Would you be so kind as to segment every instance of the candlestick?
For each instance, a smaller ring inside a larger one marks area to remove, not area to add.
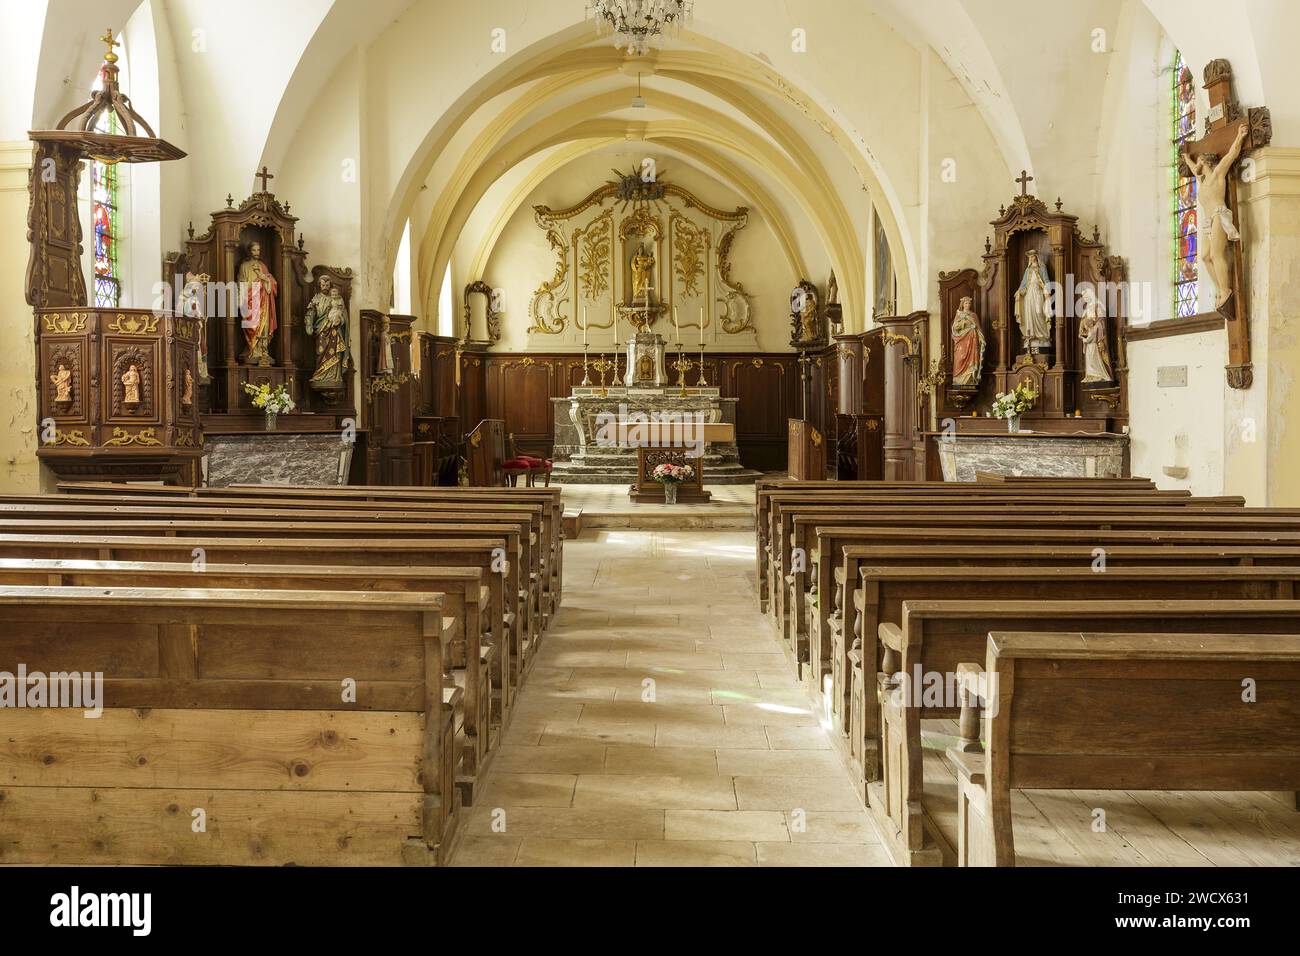
[[[699,378],[696,384],[697,389],[707,387],[707,383],[705,379],[704,368],[704,344],[701,342],[700,347],[699,372]]]
[[[703,346],[705,340],[704,331],[705,319],[704,308],[700,306],[699,313],[699,333],[701,346]]]
[[[588,344],[584,340],[583,365],[584,374],[582,382],[580,384],[581,387],[588,387],[592,384],[590,380],[588,366]]]
[[[676,340],[679,346],[681,342],[681,333],[678,313],[678,309],[675,305],[673,308],[673,322]]]
[[[588,345],[588,324],[587,307],[584,306],[582,310],[583,332],[583,340],[584,348]]]

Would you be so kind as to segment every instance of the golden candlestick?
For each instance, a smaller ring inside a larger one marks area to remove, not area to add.
[[[683,354],[679,350],[678,357],[670,366],[679,372],[679,377],[678,384],[681,390],[679,394],[683,397],[687,396],[686,373],[693,367],[694,363],[690,359],[685,359]]]
[[[608,397],[608,390],[606,384],[606,376],[608,372],[616,367],[616,363],[608,361],[602,352],[601,360],[590,363],[591,367],[597,371],[600,375],[600,397]]]
[[[704,368],[704,346],[702,342],[700,346],[699,371],[699,378],[696,384],[696,388],[703,388],[707,387],[707,383],[705,379]]]
[[[588,344],[584,341],[583,348],[583,369],[584,375],[579,387],[590,387],[592,383],[589,376],[588,359]]]

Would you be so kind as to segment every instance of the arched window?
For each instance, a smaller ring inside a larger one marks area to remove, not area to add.
[[[1198,313],[1197,264],[1197,186],[1194,177],[1180,175],[1180,152],[1185,141],[1194,136],[1196,117],[1194,79],[1180,52],[1175,51],[1171,75],[1170,103],[1172,131],[1171,142],[1172,161],[1171,166],[1173,233],[1173,304],[1175,317],[1191,317]]]
[[[91,161],[91,221],[93,240],[93,304],[100,308],[117,308],[121,302],[121,278],[119,258],[121,241],[119,176],[116,164]],[[117,116],[109,109],[100,114],[95,126],[96,133],[120,134]],[[102,68],[91,89],[102,89],[104,78]]]

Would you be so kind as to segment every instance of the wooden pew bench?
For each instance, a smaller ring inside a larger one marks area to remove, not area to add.
[[[1169,527],[1210,527],[1237,520],[1244,531],[1256,527],[1287,528],[1287,521],[1300,530],[1300,508],[1292,516],[1273,508],[1266,513],[1238,507],[1199,507],[1175,500],[1137,505],[1116,505],[1077,500],[1043,501],[1021,504],[1006,501],[973,504],[962,499],[936,501],[922,506],[882,504],[825,506],[815,505],[773,512],[773,532],[780,534],[769,557],[773,581],[780,581],[783,587],[774,589],[771,614],[776,625],[793,645],[797,640],[791,633],[805,620],[806,575],[794,576],[783,569],[795,569],[794,548],[801,549],[803,570],[808,566],[817,528],[822,525],[914,528],[931,527],[1114,527],[1131,529]],[[792,598],[790,587],[801,588],[792,595],[798,606],[788,607]],[[794,526],[798,520],[798,539]]]
[[[494,501],[482,499],[464,500],[464,496],[432,501],[371,502],[359,497],[297,499],[285,496],[255,496],[238,493],[219,497],[116,495],[103,493],[36,497],[0,496],[0,508],[7,503],[50,503],[70,509],[73,505],[100,506],[113,511],[124,506],[137,515],[150,506],[165,508],[156,517],[233,517],[242,513],[244,520],[411,521],[425,523],[454,520],[481,522],[503,522],[513,518],[529,518],[529,545],[520,582],[528,585],[520,594],[530,633],[540,637],[546,622],[558,607],[560,601],[556,576],[550,570],[560,568],[562,520],[555,520],[552,503],[540,501]]]
[[[449,785],[453,714],[443,699],[440,596],[427,594],[4,586],[0,588],[0,672],[102,674],[102,714],[89,721],[81,708],[0,708],[0,861],[15,864],[136,865],[361,865],[430,864],[445,855],[457,820],[455,787]]]
[[[519,599],[520,573],[527,545],[519,530],[508,525],[434,521],[427,523],[207,520],[151,520],[81,518],[77,519],[14,518],[0,512],[0,534],[28,534],[60,536],[199,537],[211,540],[225,538],[284,538],[336,539],[332,547],[338,548],[338,539],[348,539],[347,550],[355,539],[489,540],[496,542],[497,553],[489,556],[487,569],[504,575],[503,590],[504,612],[510,623],[512,656],[521,655],[516,671],[523,667],[531,653],[533,636]]]
[[[499,665],[499,648],[483,639],[483,607],[488,603],[488,591],[478,568],[428,568],[301,566],[195,563],[127,562],[31,558],[0,558],[0,585],[34,585],[76,587],[123,587],[237,589],[255,592],[278,590],[320,590],[442,594],[442,656],[447,678],[446,698],[455,702],[457,741],[456,780],[466,804],[472,804],[492,736],[492,674]],[[454,666],[451,650],[456,632],[463,635],[459,658],[479,661],[479,667]]]
[[[1017,532],[1018,544],[1004,544],[1002,536],[990,543],[952,545],[922,535],[915,544],[843,545],[840,549],[843,562],[831,569],[828,550],[843,541],[836,536],[841,529],[819,529],[819,541],[831,543],[819,545],[818,577],[830,576],[833,584],[825,601],[815,592],[810,617],[809,673],[823,677],[829,674],[832,630],[844,633],[844,601],[846,580],[859,580],[861,566],[897,567],[922,566],[967,568],[988,566],[1021,565],[1092,568],[1098,567],[1098,547],[1103,546],[1106,566],[1300,566],[1300,532],[1292,546],[1278,545],[1259,547],[1244,545],[1183,544],[1180,540],[1161,544],[1160,536],[1143,536],[1144,545],[1126,543],[1140,539],[1132,532],[1105,532],[1088,534],[1088,544],[1072,544],[1078,537],[1076,532]],[[848,633],[855,634],[862,632],[855,609],[850,608]],[[1112,536],[1125,543],[1110,544]]]
[[[0,559],[70,560],[179,563],[192,570],[200,566],[277,566],[289,573],[300,571],[309,581],[318,567],[346,566],[351,568],[434,569],[445,567],[474,574],[487,585],[487,604],[479,603],[480,633],[490,637],[479,646],[502,648],[510,641],[502,603],[504,587],[501,575],[493,570],[494,553],[503,545],[503,539],[475,539],[351,541],[346,549],[339,549],[337,539],[278,539],[184,538],[72,535],[68,536],[0,535]],[[487,734],[478,742],[487,749],[494,748],[504,725],[517,683],[508,654],[501,650],[472,655],[473,619],[449,616],[451,647],[445,651],[450,667],[465,669],[464,683],[478,687],[489,681],[494,689]]]
[[[963,665],[961,741],[947,752],[957,775],[958,830],[954,837],[959,865],[1016,865],[1011,806],[1011,789],[1300,791],[1300,634],[995,632],[989,635],[984,663]],[[988,695],[981,748],[977,689]],[[1242,685],[1252,681],[1256,696],[1248,700]]]
[[[915,674],[918,663],[923,674],[940,675],[955,688],[958,665],[981,659],[989,633],[1003,631],[1241,634],[1288,634],[1300,632],[1300,600],[1231,601],[1162,599],[1158,600],[977,600],[907,601],[902,610],[902,625],[881,624],[879,638],[901,660],[898,675]],[[862,704],[855,703],[854,722],[865,724],[867,707],[880,706],[878,751],[869,733],[850,735],[850,744],[861,748],[859,764],[870,769],[882,754],[889,765],[888,776],[867,782],[867,802],[887,847],[900,865],[939,865],[945,854],[955,857],[955,849],[943,844],[943,836],[926,819],[921,719],[961,717],[959,702],[944,695],[940,707],[922,693],[913,697],[913,706],[905,706],[906,684],[901,676],[880,675],[876,693],[869,693],[872,679],[865,665],[855,663],[854,684],[862,689]]]

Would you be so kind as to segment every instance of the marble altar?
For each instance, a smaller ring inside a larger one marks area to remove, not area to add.
[[[627,484],[637,479],[637,449],[635,445],[602,444],[599,439],[602,422],[646,420],[665,422],[691,420],[707,423],[735,422],[736,398],[722,398],[717,388],[682,388],[574,387],[570,397],[552,399],[554,434],[552,481],[563,484]],[[738,446],[733,442],[707,442],[704,454],[705,473],[708,484],[752,484],[762,473],[741,466]]]
[[[1127,476],[1129,435],[1102,433],[1076,434],[1021,432],[1013,434],[960,434],[939,438],[936,443],[944,481],[975,481],[977,472],[1017,476],[1114,478]]]
[[[205,449],[204,471],[208,487],[222,487],[238,484],[300,484],[321,486],[346,484],[355,442],[345,442],[341,432],[298,433],[265,433],[227,434],[207,436]]]

